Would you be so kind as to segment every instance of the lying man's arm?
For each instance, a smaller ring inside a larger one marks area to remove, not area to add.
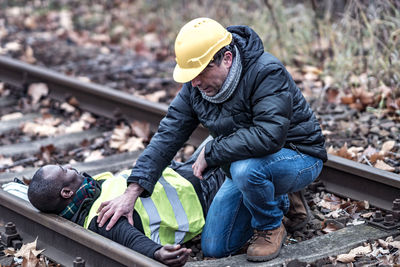
[[[186,262],[192,250],[184,248],[180,248],[180,245],[167,245],[163,246],[154,242],[130,224],[126,217],[121,217],[113,227],[107,231],[106,229],[108,222],[102,227],[99,228],[96,217],[92,219],[88,229],[93,231],[124,246],[125,246],[146,256],[159,261],[170,266],[183,266]]]

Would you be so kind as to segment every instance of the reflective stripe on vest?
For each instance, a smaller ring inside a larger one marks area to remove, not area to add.
[[[140,216],[145,234],[154,241],[162,245],[169,244],[186,242],[201,232],[204,222],[204,218],[202,208],[192,184],[170,168],[166,168],[158,182],[156,184],[152,196],[148,198],[138,198],[135,205],[135,209]],[[92,206],[84,226],[87,228],[91,219],[97,214],[95,213],[102,202],[112,199],[122,194],[126,188],[126,179],[131,172],[127,170],[120,173],[114,177],[109,172],[107,175],[103,174],[98,175],[92,178],[108,179],[102,185],[102,193]],[[108,194],[110,185],[112,187],[117,186],[124,190],[113,189],[113,194]],[[125,181],[124,186],[122,180]],[[111,182],[113,180],[117,181]]]

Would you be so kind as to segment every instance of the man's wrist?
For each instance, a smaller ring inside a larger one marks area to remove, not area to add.
[[[161,261],[160,251],[162,247],[159,248],[155,251],[153,255],[154,259],[158,260],[156,261]]]
[[[135,193],[136,195],[140,195],[144,190],[143,186],[142,188],[138,183],[130,183],[127,188],[126,191],[127,192],[131,193]]]

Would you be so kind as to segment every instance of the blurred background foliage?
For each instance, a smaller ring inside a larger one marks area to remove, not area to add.
[[[324,81],[324,85],[350,91],[358,87],[371,92],[383,86],[389,90],[393,98],[399,97],[400,91],[400,0],[382,0],[378,1],[368,0],[290,0],[286,1],[278,0],[225,1],[221,0],[184,0],[180,1],[168,0],[101,0],[97,1],[85,0],[60,0],[6,1],[2,0],[0,6],[2,8],[19,7],[19,15],[33,17],[38,20],[54,11],[60,12],[70,19],[73,25],[67,25],[70,29],[109,45],[119,45],[128,49],[140,50],[142,42],[133,40],[143,40],[154,51],[164,48],[164,58],[172,59],[174,40],[180,28],[188,21],[197,17],[211,17],[225,26],[241,24],[249,25],[259,34],[265,45],[265,49],[279,58],[287,65],[298,69],[310,64],[318,69],[314,72]],[[51,19],[47,24],[51,29]]]

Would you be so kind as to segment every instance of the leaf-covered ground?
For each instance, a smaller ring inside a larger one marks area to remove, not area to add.
[[[22,60],[29,63],[50,68],[63,73],[130,93],[148,100],[169,104],[181,86],[172,80],[172,71],[175,64],[171,44],[177,33],[168,31],[177,27],[158,23],[156,10],[149,6],[145,15],[140,15],[141,10],[134,11],[134,1],[117,1],[113,4],[107,1],[92,5],[86,1],[78,2],[70,1],[66,8],[42,8],[46,3],[55,4],[51,1],[30,1],[22,5],[7,6],[3,3],[0,12],[0,54]],[[298,64],[288,64],[288,69],[320,120],[330,153],[392,172],[400,173],[400,98],[392,84],[362,72],[347,73],[343,78],[347,84],[345,88],[338,87],[338,78],[342,73],[327,75],[320,62],[300,60]],[[309,200],[315,218],[303,232],[293,233],[291,242],[296,242],[339,229],[349,223],[356,223],[370,216],[367,203],[341,199],[319,190]],[[372,265],[377,266],[398,264],[398,240],[387,239],[371,242],[346,254],[331,258],[315,266],[349,264],[354,261],[355,266]],[[21,133],[15,133],[15,139],[27,134],[33,138],[85,129],[94,123],[90,116],[76,112],[73,101],[67,101],[60,104],[62,111],[73,115],[73,120],[65,124],[52,117],[45,117],[24,126]],[[143,148],[151,135],[147,125],[136,125],[116,124],[100,142],[107,143],[108,153]],[[74,156],[87,161],[107,156],[103,150],[95,150],[96,144],[91,144],[93,149],[78,150],[65,158],[69,163]],[[33,85],[28,89],[29,105],[42,102],[47,93],[45,85]],[[320,44],[311,47],[315,53],[329,54],[332,49],[323,39]],[[395,79],[390,69],[382,68],[382,76],[391,81]],[[47,147],[43,153],[42,163],[54,154],[53,148]],[[15,159],[0,157],[0,165],[15,164]],[[200,247],[195,243],[192,248],[195,252],[194,257],[202,258]],[[19,115],[1,111],[2,121]],[[399,35],[393,34],[391,40],[398,46]],[[181,154],[188,155],[194,150],[188,146]],[[2,138],[1,144],[12,141]],[[262,37],[268,33],[258,32]],[[360,56],[354,53],[353,58]]]
[[[122,36],[119,40],[104,29],[102,34],[98,29],[92,31],[76,29],[76,17],[79,12],[88,16],[85,6],[70,10],[52,10],[40,13],[31,7],[16,7],[0,10],[0,54],[10,56],[33,64],[45,66],[60,72],[130,93],[139,97],[143,97],[151,101],[169,103],[181,87],[172,80],[172,72],[174,64],[173,55],[163,39],[164,35],[157,35],[152,31],[139,35]],[[389,171],[400,173],[400,123],[399,114],[400,98],[395,98],[390,88],[381,84],[378,93],[373,93],[367,90],[372,81],[365,75],[351,75],[352,88],[346,94],[339,90],[329,86],[333,81],[333,77],[322,75],[323,71],[316,66],[304,65],[295,67],[287,66],[291,73],[318,116],[326,136],[328,152]]]

